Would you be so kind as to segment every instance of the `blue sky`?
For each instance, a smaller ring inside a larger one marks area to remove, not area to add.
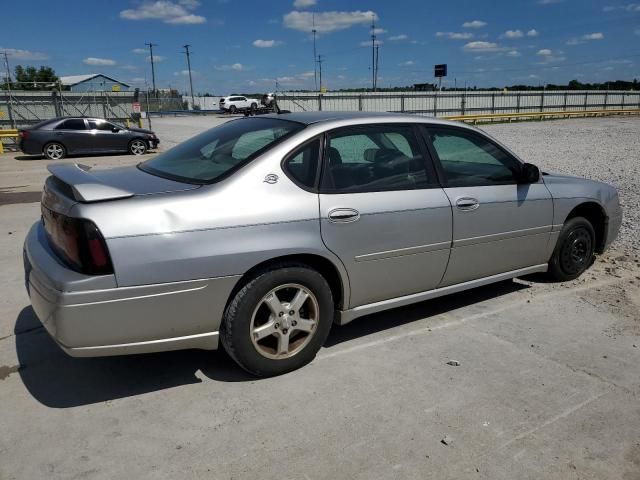
[[[145,42],[155,42],[157,86],[187,90],[186,61],[181,45],[191,44],[195,91],[217,93],[274,91],[277,78],[280,90],[314,88],[314,67],[310,29],[314,18],[318,32],[317,51],[324,56],[323,83],[329,88],[371,86],[371,18],[375,18],[379,48],[379,86],[400,86],[433,81],[433,64],[448,63],[450,72],[444,85],[500,86],[519,83],[535,85],[566,82],[574,78],[584,82],[640,78],[640,4],[624,0],[450,0],[446,1],[414,0],[154,0],[65,1],[54,5],[50,0],[30,0],[28,13],[18,21],[1,23],[0,50],[8,51],[11,64],[52,65],[60,76],[101,72],[140,87],[152,83]]]

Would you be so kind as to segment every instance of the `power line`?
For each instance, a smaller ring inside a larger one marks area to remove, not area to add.
[[[192,103],[192,108],[196,107],[195,106],[193,88],[192,79],[192,75],[190,61],[190,53],[189,49],[191,45],[187,44],[182,47],[185,49],[186,59],[187,57],[188,70],[190,86],[191,99]]]

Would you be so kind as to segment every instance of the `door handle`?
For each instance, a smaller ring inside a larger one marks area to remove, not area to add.
[[[477,199],[470,197],[460,197],[456,199],[456,205],[459,210],[468,211],[472,211],[477,209],[481,205]]]
[[[354,209],[350,208],[337,208],[330,211],[328,214],[329,221],[336,223],[348,223],[357,221],[361,217],[358,211]]]

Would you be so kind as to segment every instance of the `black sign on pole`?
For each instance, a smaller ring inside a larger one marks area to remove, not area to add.
[[[434,75],[436,78],[445,77],[447,76],[447,64],[437,64],[439,65],[435,65],[435,67],[434,71],[435,71]]]

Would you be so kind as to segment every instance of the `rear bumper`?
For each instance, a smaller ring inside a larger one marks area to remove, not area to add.
[[[66,353],[72,356],[85,357],[144,353],[194,348],[212,350],[218,348],[218,330],[227,299],[238,277],[227,277],[131,287],[116,287],[114,276],[93,277],[81,275],[60,264],[49,249],[40,224],[35,224],[29,232],[24,246],[25,282],[34,311],[48,332]]]

